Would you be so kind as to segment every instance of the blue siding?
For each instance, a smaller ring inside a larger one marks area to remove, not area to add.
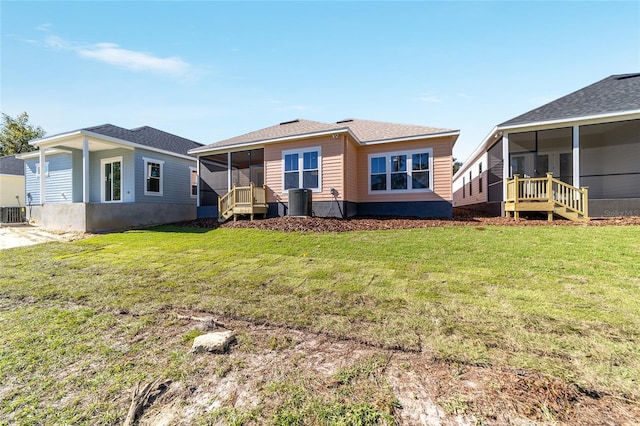
[[[73,193],[72,174],[72,155],[67,153],[63,153],[46,156],[45,162],[49,164],[48,174],[45,178],[46,203],[68,203],[72,202]],[[26,193],[31,195],[31,199],[27,198],[27,202],[34,204],[41,204],[40,193],[40,179],[36,174],[36,166],[39,162],[39,158],[25,160],[25,183]]]
[[[191,182],[190,167],[196,167],[196,159],[190,160],[179,158],[164,154],[142,150],[137,150],[135,156],[136,198],[136,202],[164,203],[187,204],[196,204],[196,198],[191,198]],[[145,195],[146,181],[144,163],[144,158],[155,160],[164,161],[162,181],[162,196],[149,195]]]
[[[105,151],[96,151],[90,153],[90,202],[97,203],[102,202],[101,193],[102,188],[101,165],[101,160],[116,157],[122,157],[122,202],[135,202],[134,161],[134,151],[132,150],[119,148]]]
[[[83,202],[83,164],[82,151],[80,150],[74,149],[72,153],[73,179],[73,202]]]

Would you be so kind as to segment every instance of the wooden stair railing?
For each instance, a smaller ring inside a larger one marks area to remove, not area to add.
[[[588,220],[588,187],[577,188],[553,177],[551,173],[547,173],[546,177],[538,178],[521,178],[518,174],[507,180],[507,196],[505,202],[505,210],[509,218],[510,211],[514,213],[514,218],[518,219],[520,211],[540,211],[548,213],[548,219],[552,221],[554,213],[570,220]]]
[[[266,215],[267,211],[266,196],[266,186],[255,186],[252,182],[250,186],[242,187],[234,186],[228,193],[223,196],[218,198],[218,221],[223,222],[233,216],[234,222],[238,214],[249,214],[252,221],[255,213]]]

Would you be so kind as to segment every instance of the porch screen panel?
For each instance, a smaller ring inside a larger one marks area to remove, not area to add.
[[[568,184],[572,184],[573,180],[573,158],[572,154],[573,142],[573,132],[571,127],[565,128],[537,131],[537,154],[534,165],[535,169],[534,177],[543,177],[548,173],[552,173],[554,177],[559,179]]]
[[[488,169],[487,173],[488,193],[488,202],[498,202],[503,200],[503,165],[502,150],[503,142],[502,139],[488,150]]]
[[[627,198],[640,198],[640,119],[616,123],[609,123],[585,126],[580,126],[580,185],[589,187],[589,198],[594,199]]]
[[[218,197],[226,194],[228,186],[227,154],[215,155],[201,159],[200,178],[200,206],[217,206]]]
[[[536,175],[535,166],[536,144],[536,132],[525,132],[523,133],[515,133],[509,134],[510,174],[512,176],[516,174],[520,175],[520,177],[533,177]]]

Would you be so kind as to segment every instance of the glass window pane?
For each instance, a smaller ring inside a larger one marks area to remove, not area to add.
[[[386,190],[386,174],[378,174],[376,175],[371,175],[371,190],[373,191],[382,190]]]
[[[429,154],[427,153],[421,153],[417,154],[413,154],[412,157],[412,170],[428,170],[429,166],[428,164],[429,158]]]
[[[318,172],[319,171],[316,170],[312,171],[307,171],[303,172],[303,188],[316,189],[319,187],[318,182]]]
[[[285,177],[284,188],[285,190],[297,188],[299,187],[299,173],[297,172],[287,172],[289,173],[285,173]]]
[[[294,171],[298,170],[298,154],[287,154],[289,155],[285,155],[285,171]]]
[[[397,155],[391,157],[391,171],[394,172],[402,172],[406,171],[406,155]]]
[[[392,173],[391,176],[391,189],[394,190],[407,189],[407,174],[405,173]]]
[[[386,173],[386,158],[384,157],[373,157],[375,158],[371,158],[371,173]]]
[[[147,181],[147,191],[150,192],[160,192],[160,180],[156,178],[149,178]]]
[[[105,163],[105,171],[104,169],[105,177],[105,201],[111,201],[111,182],[112,178],[111,167],[111,163],[107,163],[106,165]]]
[[[112,171],[113,176],[112,180],[113,186],[113,201],[121,201],[121,162],[115,162],[112,167],[113,167]]]
[[[412,175],[412,188],[414,189],[429,188],[429,172],[427,171],[423,171],[419,172],[414,172]]]
[[[314,151],[312,152],[308,152],[303,154],[303,166],[304,170],[317,169],[318,167],[318,152]]]

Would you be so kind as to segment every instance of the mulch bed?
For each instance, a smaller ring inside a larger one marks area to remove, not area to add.
[[[459,209],[455,209],[453,218],[430,219],[387,217],[382,216],[370,217],[354,217],[346,219],[310,217],[309,218],[293,217],[282,217],[250,220],[243,218],[234,222],[230,220],[224,223],[218,223],[217,218],[204,218],[176,224],[182,226],[207,229],[224,228],[249,228],[293,232],[297,231],[306,232],[336,232],[403,229],[454,226],[473,226],[477,227],[490,226],[619,226],[640,225],[640,217],[596,218],[586,222],[574,222],[560,219],[550,222],[539,217],[524,218],[518,221],[511,218],[487,216],[479,212]]]

